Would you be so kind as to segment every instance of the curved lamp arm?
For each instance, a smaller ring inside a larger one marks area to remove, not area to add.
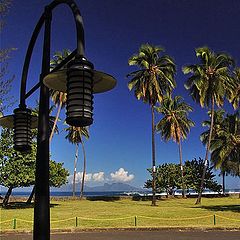
[[[38,22],[34,30],[31,38],[29,43],[22,71],[21,85],[20,94],[20,103],[19,107],[25,108],[26,106],[25,102],[26,96],[26,84],[29,67],[30,62],[33,51],[37,38],[42,27],[45,22],[45,13],[43,13]],[[79,56],[84,56],[85,42],[84,37],[84,33],[83,20],[79,10],[76,4],[73,0],[55,0],[47,6],[48,10],[52,12],[54,8],[61,4],[67,4],[71,10],[73,14],[75,20],[77,37],[77,46],[76,55]]]

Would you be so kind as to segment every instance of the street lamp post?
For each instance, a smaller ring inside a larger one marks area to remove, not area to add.
[[[116,84],[116,80],[111,76],[105,73],[94,70],[93,64],[86,59],[84,55],[84,31],[82,19],[79,9],[73,0],[55,0],[47,6],[46,5],[44,12],[40,18],[33,32],[26,55],[22,73],[19,108],[15,109],[13,115],[2,117],[0,123],[3,127],[14,128],[15,149],[23,152],[30,151],[30,128],[34,128],[38,125],[35,185],[34,225],[33,236],[33,240],[50,240],[50,212],[49,189],[49,88],[67,93],[67,121],[69,125],[76,126],[87,126],[93,123],[92,114],[93,106],[93,93],[105,92],[113,88]],[[50,72],[50,51],[51,29],[52,12],[59,4],[66,4],[72,11],[76,25],[77,45],[76,50]],[[41,29],[44,25],[44,37],[42,57],[42,68],[39,81],[30,91],[26,93],[26,84],[29,66],[34,46]],[[26,99],[32,95],[40,87],[39,112],[38,118],[31,116],[31,110],[26,108]],[[67,69],[62,67],[67,64]]]

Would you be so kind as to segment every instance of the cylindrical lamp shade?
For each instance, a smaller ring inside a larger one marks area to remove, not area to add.
[[[69,62],[67,66],[67,95],[66,108],[67,112],[66,113],[67,116],[66,121],[69,125],[73,126],[82,127],[91,125],[93,122],[93,74],[93,64],[84,58],[78,58]]]
[[[14,110],[14,149],[21,152],[27,152],[31,151],[31,142],[32,138],[31,129],[31,110],[26,108],[18,108]]]

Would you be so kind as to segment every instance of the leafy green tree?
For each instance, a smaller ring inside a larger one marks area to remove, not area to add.
[[[168,195],[173,193],[175,189],[181,187],[182,184],[181,179],[181,172],[178,164],[168,163],[170,164],[163,164],[158,166],[156,171],[157,179],[156,184],[158,193],[165,191]],[[199,193],[200,189],[200,185],[202,173],[204,166],[204,160],[200,158],[197,160],[196,158],[190,161],[186,160],[184,168],[185,170],[184,179],[186,187],[188,190],[192,189]],[[210,190],[219,192],[221,189],[221,187],[214,178],[215,176],[213,172],[213,167],[207,166],[206,175],[204,182],[204,187],[210,189]],[[151,180],[147,180],[145,184],[145,188],[151,188]],[[152,173],[151,169],[147,170]]]
[[[182,191],[182,196],[185,197],[185,191],[184,174],[182,156],[182,144],[181,146],[182,139],[186,139],[189,132],[190,132],[190,128],[194,126],[194,122],[188,118],[188,114],[192,111],[192,107],[185,103],[180,96],[175,96],[172,100],[172,96],[165,96],[160,107],[156,108],[159,113],[163,114],[163,118],[156,124],[156,130],[161,133],[162,138],[168,141],[171,139],[177,143],[179,147],[180,169],[181,169]]]
[[[189,92],[193,99],[203,107],[209,108],[211,112],[211,123],[210,128],[209,137],[206,148],[205,160],[200,189],[196,204],[200,204],[203,189],[204,181],[205,176],[208,163],[208,158],[213,129],[214,111],[215,103],[218,107],[223,106],[225,97],[229,97],[231,95],[227,92],[231,91],[231,87],[228,87],[233,85],[235,81],[231,73],[231,68],[234,64],[233,60],[228,54],[222,53],[216,53],[211,50],[207,47],[196,48],[196,56],[199,58],[200,62],[196,64],[183,67],[184,74],[192,74],[185,83],[185,87]]]
[[[166,192],[167,194],[167,198],[169,195],[173,195],[174,191],[174,189],[181,187],[181,174],[180,169],[178,164],[168,163],[164,163],[166,164],[159,165],[156,169],[156,191],[160,193],[162,192]],[[151,188],[152,186],[152,182],[151,180],[147,180],[144,187],[147,188]],[[148,170],[152,175],[152,169],[148,169]]]
[[[55,107],[54,105],[49,108],[49,132],[51,132],[53,131],[58,134],[59,132],[57,125],[55,127],[54,125],[55,121],[55,117],[54,117],[51,115]],[[39,104],[40,103],[36,102],[36,105],[34,109],[32,109],[32,115],[34,116],[38,116],[39,112]],[[33,197],[35,193],[35,185],[34,185],[31,193],[27,201],[27,203],[31,203]],[[39,130],[35,129],[32,129],[32,133],[33,137],[35,140],[36,142],[37,136],[37,131]]]
[[[190,161],[188,159],[185,163],[185,182],[187,189],[194,189],[198,194],[201,190],[202,191],[200,183],[201,183],[201,179],[203,170],[205,166],[205,161],[202,159],[200,157],[198,161],[196,158]],[[214,178],[215,176],[212,170],[213,170],[213,166],[211,166],[207,165],[206,170],[204,181],[204,188],[210,189],[210,190],[219,192],[221,191],[221,187]]]
[[[51,160],[50,159],[49,170],[49,186],[52,187],[56,187],[58,188],[67,183],[67,178],[69,175],[69,171],[63,167],[63,163],[59,163],[55,161]],[[27,201],[27,203],[31,204],[34,195],[35,193],[35,177],[34,175],[34,180],[32,184],[30,185],[34,185],[34,186],[30,195]],[[34,168],[35,170],[35,166],[34,164]]]
[[[135,65],[141,70],[133,71],[126,76],[131,78],[128,84],[129,90],[134,90],[135,97],[139,100],[149,104],[151,109],[152,123],[151,121],[152,129],[152,172],[153,170],[152,191],[153,192],[152,205],[155,206],[156,204],[156,199],[155,195],[156,189],[156,174],[155,170],[156,166],[155,155],[155,123],[154,108],[157,102],[161,103],[165,94],[170,93],[176,84],[174,78],[176,70],[174,61],[170,56],[166,55],[161,56],[164,49],[160,47],[147,44],[143,44],[140,48],[138,53],[133,55],[128,61],[129,66]]]
[[[51,90],[51,96],[52,100],[56,106],[58,106],[57,114],[56,115],[52,130],[50,136],[50,143],[51,141],[57,125],[57,121],[59,120],[59,116],[61,111],[61,109],[65,107],[67,94],[56,90]],[[50,64],[51,69],[52,69],[62,62],[63,60],[71,54],[71,51],[66,49],[64,49],[63,52],[61,52],[59,51],[54,54],[53,59],[51,59]]]
[[[6,129],[2,129],[1,133],[0,144],[0,185],[4,186],[8,188],[8,190],[3,201],[3,206],[6,206],[8,204],[9,198],[12,192],[12,189],[19,187],[27,187],[33,184],[34,179],[34,175],[35,169],[34,171],[35,162],[36,148],[34,145],[32,148],[32,153],[24,155],[18,152],[13,149],[13,131]]]
[[[56,187],[58,188],[67,183],[67,178],[69,175],[69,171],[63,167],[64,163],[60,162],[56,162],[52,160],[50,160],[49,171],[50,175],[49,179],[49,183],[50,187]]]
[[[86,154],[83,139],[83,135],[87,140],[89,137],[89,128],[87,127],[78,127],[70,126],[64,130],[68,131],[67,132],[67,136],[64,138],[68,139],[69,142],[75,144],[76,147],[74,165],[73,184],[73,196],[75,196],[76,180],[76,169],[78,157],[79,142],[81,144],[83,153],[84,160],[83,169],[83,174],[81,183],[80,198],[84,197],[83,196],[84,185],[86,172]]]
[[[0,142],[0,185],[7,187],[8,189],[4,199],[3,204],[5,206],[8,204],[9,198],[13,189],[19,187],[28,187],[35,184],[35,173],[36,151],[36,142],[34,141],[32,145],[32,149],[31,153],[27,154],[22,154],[18,152],[13,149],[13,130],[3,128],[1,133]],[[69,174],[67,170],[63,167],[63,163],[58,163],[50,159],[50,186],[55,187],[59,187],[62,185],[67,183],[67,177]],[[30,196],[33,197],[34,190]],[[27,202],[31,202],[30,198]]]

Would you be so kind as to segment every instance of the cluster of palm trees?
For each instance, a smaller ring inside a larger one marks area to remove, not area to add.
[[[156,177],[155,144],[154,136],[156,131],[161,133],[161,136],[166,140],[172,139],[178,144],[179,148],[180,164],[182,176],[182,189],[184,198],[184,185],[181,141],[186,138],[191,128],[195,125],[188,117],[189,112],[193,109],[179,96],[172,97],[172,92],[176,85],[175,77],[176,71],[176,66],[172,58],[167,55],[163,55],[163,48],[148,44],[144,44],[139,48],[139,52],[131,57],[128,61],[129,65],[135,65],[140,69],[126,75],[131,78],[128,84],[129,89],[133,90],[137,99],[149,104],[151,109],[152,119],[152,190],[153,192],[152,205],[156,206],[156,199],[155,195],[156,191],[155,181]],[[231,103],[235,110],[239,108],[240,94],[240,68],[234,69],[234,61],[227,53],[216,53],[207,47],[196,48],[196,56],[200,61],[196,64],[189,65],[183,67],[183,74],[191,74],[185,83],[185,87],[189,92],[195,102],[210,110],[210,114],[211,118],[209,127],[209,131],[205,135],[206,150],[204,168],[200,189],[201,189],[197,199],[196,204],[200,204],[203,189],[206,170],[208,163],[208,156],[211,149],[212,157],[216,156],[215,158],[221,157],[220,165],[223,165],[227,158],[234,162],[239,160],[239,115],[228,116],[226,119],[235,117],[235,130],[230,127],[231,123],[224,123],[219,131],[213,133],[214,125],[215,104],[218,108],[222,108],[226,98]],[[163,118],[155,125],[155,110],[163,115]],[[223,148],[227,141],[232,141],[232,147],[228,147],[228,151]],[[233,135],[232,130],[235,133],[233,142]],[[224,157],[223,157],[227,153],[232,152]],[[224,134],[225,130],[229,134]]]
[[[236,176],[240,176],[240,149],[239,151],[240,143],[240,121],[239,110],[232,114],[226,114],[223,109],[217,109],[214,113],[212,136],[210,149],[211,151],[211,162],[216,169],[220,169],[221,174],[223,178],[223,194],[225,194],[225,175],[228,174]],[[209,129],[202,133],[200,137],[202,142],[205,144],[207,143],[209,135]],[[210,121],[204,121],[202,126],[210,127]]]

